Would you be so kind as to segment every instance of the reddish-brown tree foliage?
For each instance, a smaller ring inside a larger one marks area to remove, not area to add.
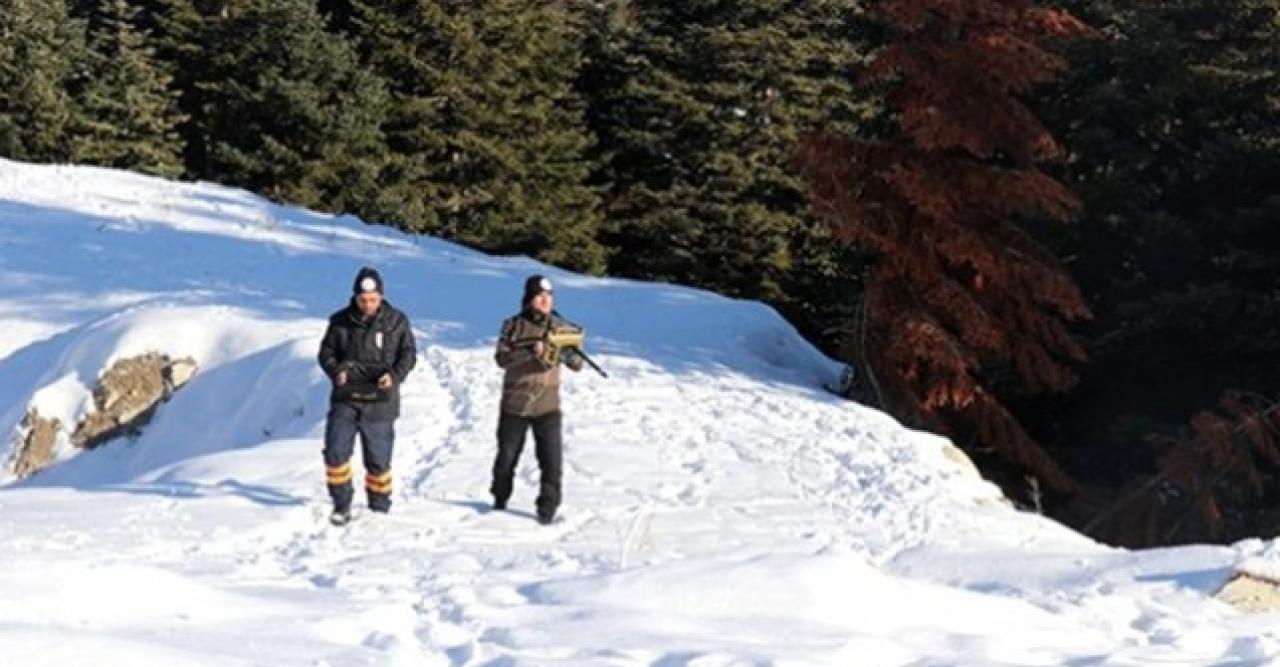
[[[1038,161],[1059,157],[1059,146],[1021,100],[1033,87],[1051,80],[1066,64],[1040,44],[1083,36],[1088,29],[1063,12],[1040,8],[1025,0],[882,0],[876,11],[892,31],[891,42],[875,55],[868,78],[889,88],[886,98],[896,126],[895,134],[880,142],[817,132],[800,147],[800,164],[809,179],[814,207],[831,222],[839,239],[872,251],[877,257],[866,277],[865,310],[872,344],[862,361],[874,369],[892,410],[917,415],[953,434],[974,437],[1011,462],[1042,478],[1051,489],[1070,494],[1077,485],[1026,432],[994,393],[984,374],[1008,368],[1012,389],[1023,392],[1061,392],[1076,383],[1075,365],[1085,361],[1085,352],[1069,333],[1067,323],[1091,315],[1083,298],[1062,265],[1019,226],[1032,214],[1065,221],[1078,204],[1068,189],[1035,167]]]
[[[1280,403],[1250,392],[1231,390],[1222,396],[1216,409],[1197,413],[1184,433],[1175,436],[1155,435],[1147,439],[1158,451],[1159,469],[1155,475],[1133,484],[1108,507],[1096,513],[1083,529],[1090,534],[1125,546],[1142,547],[1181,541],[1236,539],[1253,532],[1242,526],[1227,536],[1228,520],[1224,508],[1240,508],[1246,500],[1264,495],[1264,466],[1273,471],[1280,467]],[[1236,524],[1248,521],[1237,517]]]

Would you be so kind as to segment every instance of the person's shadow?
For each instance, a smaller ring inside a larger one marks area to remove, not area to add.
[[[299,506],[305,503],[307,499],[264,485],[246,484],[234,479],[225,479],[215,483],[209,484],[178,480],[168,482],[103,484],[93,490],[144,495],[153,495],[184,499],[226,495],[233,495],[258,504],[269,506]]]
[[[479,514],[483,515],[500,512],[509,514],[520,517],[536,520],[537,516],[532,512],[526,510],[516,509],[509,507],[504,510],[495,510],[490,502],[471,500],[465,500],[463,501],[442,501],[446,504],[469,509]]]

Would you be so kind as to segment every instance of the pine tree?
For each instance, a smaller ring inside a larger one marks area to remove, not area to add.
[[[1027,0],[882,0],[876,12],[891,29],[890,40],[871,63],[870,80],[884,84],[897,130],[884,141],[827,133],[810,139],[803,154],[816,207],[833,222],[839,237],[876,253],[866,277],[866,298],[871,344],[867,353],[896,413],[923,419],[964,441],[976,440],[1022,470],[1038,476],[1055,492],[1074,493],[1076,483],[1028,433],[1004,403],[1001,388],[1025,394],[1063,392],[1076,382],[1075,365],[1085,360],[1085,351],[1069,332],[1068,323],[1089,316],[1085,301],[1061,264],[1018,224],[1034,215],[1063,221],[1078,205],[1069,190],[1037,168],[1037,162],[1059,155],[1057,144],[1022,100],[1034,87],[1050,80],[1065,67],[1063,60],[1042,48],[1044,40],[1084,35],[1084,27],[1064,13],[1039,8]]]
[[[639,0],[601,11],[602,36],[593,41],[596,51],[583,88],[592,92],[590,119],[606,165],[597,180],[610,186],[608,216],[601,240],[615,251],[609,264],[612,273],[694,284],[737,296],[766,299],[810,321],[818,318],[805,307],[855,297],[854,276],[843,256],[846,251],[830,243],[829,229],[808,210],[802,178],[793,164],[794,148],[802,134],[820,125],[849,133],[872,117],[871,102],[853,89],[853,76],[867,48],[855,38],[860,11],[848,2],[809,0],[805,2],[702,0],[678,3]]]
[[[202,146],[195,154],[203,160],[193,165],[198,176],[246,187],[283,201],[326,210],[359,211],[373,198],[383,139],[378,128],[388,100],[380,81],[360,67],[350,43],[328,32],[313,2],[306,0],[244,0],[225,4],[218,12],[193,21],[189,12],[183,15],[198,32],[195,43],[200,44],[198,78],[189,84],[194,97],[191,132]]]
[[[64,0],[0,0],[0,156],[19,160],[53,162],[66,161],[70,156],[68,125],[72,114],[70,90],[84,59],[84,25],[82,20],[69,18]]]
[[[325,17],[330,30],[342,33],[349,33],[354,27],[354,8],[351,0],[317,0],[318,11]]]
[[[156,61],[154,49],[147,43],[148,35],[134,26],[139,11],[125,0],[106,0],[99,9],[100,21],[89,35],[90,65],[86,79],[77,92],[76,118],[71,125],[72,159],[77,162],[128,169],[163,176],[177,176],[183,173],[181,141],[175,129],[182,118],[177,112],[175,94],[170,88],[171,78]]]
[[[176,95],[177,106],[181,120],[177,128],[183,149],[183,162],[186,176],[194,178],[206,173],[208,140],[200,132],[201,126],[194,120],[204,105],[201,91],[197,89],[196,82],[208,79],[208,61],[203,40],[204,15],[216,15],[216,10],[210,2],[197,4],[197,0],[149,0],[146,12],[143,17],[150,34],[148,43],[154,46],[159,66],[173,75],[171,86]]]
[[[1280,307],[1273,297],[1280,259],[1272,250],[1280,240],[1280,229],[1273,222],[1280,207],[1275,185],[1280,179],[1280,41],[1280,6],[1270,0],[1218,3],[1207,0],[1172,0],[1156,6],[1133,0],[1076,4],[1106,37],[1077,46],[1072,55],[1076,65],[1062,83],[1045,92],[1045,116],[1074,151],[1061,176],[1071,180],[1085,205],[1076,236],[1065,251],[1075,256],[1081,281],[1098,309],[1099,383],[1131,382],[1123,408],[1139,407],[1161,421],[1176,422],[1212,403],[1230,385],[1270,394],[1280,387],[1266,385],[1275,375],[1264,369],[1279,347]],[[1149,387],[1145,378],[1170,373],[1196,379],[1174,394]],[[1122,378],[1104,375],[1122,362],[1127,370]],[[1202,354],[1178,354],[1192,340]]]
[[[411,229],[430,232],[492,251],[528,253],[546,261],[579,269],[598,270],[604,257],[594,237],[598,219],[598,197],[586,184],[591,165],[584,156],[592,141],[583,127],[581,105],[571,88],[579,67],[580,31],[571,14],[556,4],[526,0],[443,1],[431,0],[397,0],[393,2],[354,2],[356,33],[367,62],[390,84],[393,103],[384,126],[391,158],[381,174],[380,202],[372,216]]]
[[[1169,440],[1192,415],[1206,411],[1222,395],[1235,391],[1280,396],[1280,379],[1271,371],[1280,348],[1280,233],[1280,200],[1275,195],[1280,172],[1280,38],[1280,5],[1272,0],[1243,0],[1227,3],[1204,0],[1070,0],[1062,4],[1098,29],[1102,37],[1072,45],[1070,73],[1040,94],[1041,114],[1072,151],[1057,173],[1072,185],[1084,205],[1076,223],[1059,243],[1098,315],[1087,340],[1093,362],[1083,375],[1076,399],[1045,407],[1056,427],[1043,429],[1045,434],[1080,451],[1081,475],[1100,485],[1119,486],[1164,464],[1169,457],[1139,442]],[[1165,538],[1133,529],[1126,535],[1111,535],[1128,543]],[[1150,503],[1129,508],[1175,508],[1156,487]],[[1254,516],[1238,503],[1223,501],[1224,514]],[[1114,528],[1142,525],[1130,516],[1119,516]],[[1183,536],[1213,540],[1213,534]],[[1158,523],[1168,517],[1144,517]]]

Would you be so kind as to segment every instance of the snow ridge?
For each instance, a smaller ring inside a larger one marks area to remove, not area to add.
[[[85,412],[95,378],[113,360],[151,351],[195,358],[201,369],[138,437],[79,454],[63,443],[58,464],[26,480],[0,479],[0,637],[14,664],[185,665],[853,665],[1264,664],[1280,655],[1276,617],[1240,615],[1208,597],[1243,558],[1262,564],[1275,547],[1262,542],[1132,553],[1105,548],[1047,520],[1008,508],[995,488],[945,457],[943,439],[904,428],[884,414],[835,398],[818,388],[839,371],[768,307],[678,287],[574,275],[522,258],[495,258],[433,239],[272,204],[243,192],[206,184],[182,184],[93,168],[36,166],[0,161],[0,461],[7,461],[27,407],[71,424]],[[391,299],[414,323],[421,359],[404,388],[396,451],[394,513],[330,528],[319,454],[328,387],[313,358],[328,313],[342,305],[355,270],[366,263],[383,271]],[[543,528],[531,519],[538,472],[528,452],[522,462],[511,512],[489,512],[487,491],[501,378],[491,358],[498,323],[514,309],[525,274],[551,274],[563,312],[588,326],[590,349],[612,378],[581,374],[565,378],[566,495],[562,522]]]

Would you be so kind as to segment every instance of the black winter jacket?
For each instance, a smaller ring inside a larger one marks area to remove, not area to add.
[[[347,371],[348,383],[374,384],[383,373],[390,373],[394,379],[393,386],[383,400],[372,402],[356,402],[345,396],[335,386],[331,395],[331,401],[352,403],[364,408],[364,418],[371,422],[397,419],[400,412],[399,387],[416,364],[416,345],[408,317],[385,300],[373,317],[366,319],[352,300],[351,304],[332,315],[320,347],[318,360],[325,373],[332,379],[341,371]]]

